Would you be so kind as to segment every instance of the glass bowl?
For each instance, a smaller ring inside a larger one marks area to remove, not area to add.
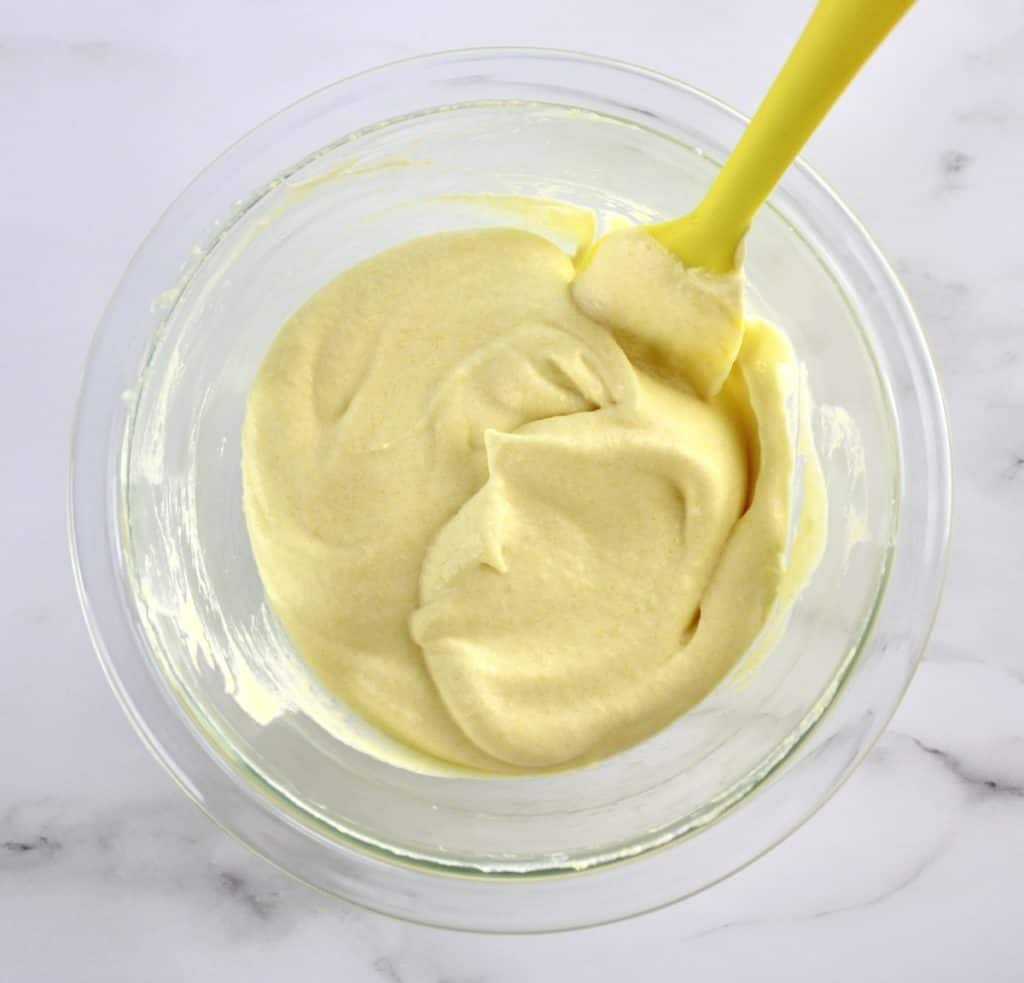
[[[500,778],[448,773],[411,752],[398,764],[370,753],[388,741],[324,692],[292,650],[264,601],[241,510],[240,431],[247,389],[268,342],[290,311],[335,274],[357,260],[419,233],[460,226],[527,224],[513,196],[542,196],[589,207],[604,225],[681,215],[695,203],[745,124],[743,116],[665,75],[581,54],[520,49],[486,49],[439,54],[388,65],[327,87],[267,121],[219,157],[170,207],[134,257],[98,329],[86,370],[73,442],[70,507],[72,549],[82,603],[102,665],[136,729],[184,789],[216,821],[282,869],[339,897],[404,918],[450,927],[510,932],[559,929],[619,919],[691,895],[749,863],[798,827],[837,789],[889,721],[920,657],[936,609],[945,565],[950,505],[948,437],[936,376],[914,315],[891,269],[853,216],[804,163],[792,167],[750,231],[746,248],[751,307],[783,324],[811,383],[810,431],[822,461],[829,498],[828,540],[821,562],[787,619],[775,618],[753,650],[703,703],[656,736],[597,765],[552,775]]]

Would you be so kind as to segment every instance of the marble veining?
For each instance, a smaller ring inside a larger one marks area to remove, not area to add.
[[[972,163],[972,158],[965,151],[952,149],[942,152],[939,161],[941,177],[937,192],[941,195],[961,191],[965,186],[966,172]]]
[[[935,758],[954,776],[977,795],[1007,795],[1017,797],[1024,797],[1024,783],[1016,778],[1006,780],[994,777],[984,771],[979,771],[974,764],[963,760],[958,756],[947,750],[932,746],[917,738],[910,738],[922,752]],[[1020,748],[1008,749],[1011,753],[1016,750],[1015,758],[1024,751],[1024,739]],[[1017,760],[1024,761],[1024,755]]]
[[[461,0],[347,11],[323,0],[302,0],[288,8],[258,0],[122,5],[101,0],[17,6],[0,0],[0,155],[8,194],[0,196],[0,281],[6,317],[0,356],[0,433],[5,448],[0,613],[6,655],[0,697],[0,980],[195,981],[311,978],[376,983],[511,983],[572,980],[747,980],[1020,981],[1020,913],[1024,908],[1024,648],[1020,643],[1020,574],[1024,524],[1024,264],[1014,210],[1024,178],[1024,13],[1019,0],[919,4],[809,147],[809,159],[857,212],[895,264],[922,321],[945,388],[953,435],[957,508],[947,594],[926,657],[891,727],[852,778],[800,831],[748,869],[688,902],[632,921],[579,933],[527,938],[471,936],[407,925],[327,899],[281,874],[228,837],[187,801],[142,748],[106,687],[77,609],[64,534],[67,437],[80,370],[94,325],[132,251],[166,204],[202,165],[248,128],[301,95],[353,71],[419,51],[475,44],[523,43],[589,49],[680,75],[750,111],[810,6],[810,0],[744,5],[634,3],[628,8],[638,27],[624,32],[622,7],[603,0],[579,6],[523,0],[508,9]]]

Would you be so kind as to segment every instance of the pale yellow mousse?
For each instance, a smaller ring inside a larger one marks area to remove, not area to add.
[[[272,343],[249,394],[243,439],[244,505],[254,553],[269,601],[290,638],[326,687],[382,730],[443,761],[492,773],[543,770],[585,763],[621,750],[653,734],[706,696],[746,651],[765,624],[785,585],[795,458],[787,400],[795,390],[795,361],[786,339],[769,324],[741,319],[742,279],[687,270],[641,229],[608,237],[579,277],[571,258],[546,239],[525,231],[497,228],[429,235],[384,252],[342,273],[293,314]]]

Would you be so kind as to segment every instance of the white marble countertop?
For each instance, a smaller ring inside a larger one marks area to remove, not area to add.
[[[814,140],[807,155],[860,215],[902,272],[930,337],[948,396],[956,459],[957,507],[949,587],[927,657],[891,728],[861,770],[808,825],[755,866],[684,904],[619,925],[583,932],[528,938],[473,936],[409,926],[325,899],[278,873],[221,833],[186,800],[136,739],[104,682],[77,608],[65,538],[66,456],[73,401],[92,329],[128,258],[166,203],[229,141],[295,98],[360,68],[417,52],[473,44],[521,43],[586,49],[664,69],[751,111],[810,7],[810,1],[632,0],[627,31],[621,6],[608,0],[522,0],[507,6],[464,0],[362,4],[316,0],[184,0],[157,2],[0,0],[0,308],[0,429],[3,452],[0,621],[5,653],[0,674],[0,977],[5,981],[136,981],[305,978],[403,983],[707,979],[1004,981],[1024,979],[1024,655],[1018,622],[1024,530],[1024,260],[1010,203],[1024,185],[1024,5],[1018,0],[921,3]]]

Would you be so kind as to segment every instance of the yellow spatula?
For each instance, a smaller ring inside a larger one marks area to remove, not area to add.
[[[737,251],[754,215],[841,93],[914,0],[820,0],[803,32],[736,147],[699,205],[686,216],[648,227],[651,234],[686,265],[724,273],[734,268]]]

